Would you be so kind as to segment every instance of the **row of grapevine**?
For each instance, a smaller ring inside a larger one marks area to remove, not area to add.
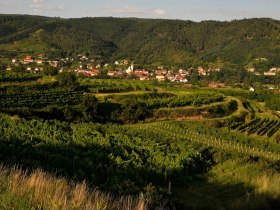
[[[147,93],[143,94],[134,94],[119,96],[113,96],[115,95],[108,96],[104,99],[112,99],[119,103],[123,100],[133,99],[140,103],[145,103],[148,108],[155,109],[166,107],[175,107],[190,106],[194,106],[198,107],[206,104],[210,104],[216,102],[220,102],[224,101],[224,97],[220,94],[214,93],[197,93],[186,95],[180,95],[178,96],[173,94],[167,93]]]
[[[261,127],[265,124],[266,120],[267,119],[259,120],[257,117],[256,121],[253,120],[252,122],[254,123],[250,123],[250,125],[247,132],[249,135],[258,132],[256,133],[260,132],[258,131],[260,127]]]
[[[272,137],[276,132],[280,130],[280,122],[279,120],[276,124],[267,131],[267,135],[268,137]]]
[[[27,92],[20,94],[10,94],[0,93],[0,107],[2,108],[23,107],[36,107],[34,108],[43,107],[49,105],[63,105],[67,104],[72,105],[81,103],[83,96],[83,92],[79,91],[42,91],[40,92]]]
[[[42,76],[38,74],[24,73],[19,73],[3,71],[1,72],[0,73],[0,82],[19,82],[32,81],[37,80],[42,77]]]
[[[231,127],[231,129],[236,130],[243,133],[247,133],[248,135],[255,134],[259,135],[260,136],[265,136],[265,135],[269,137],[273,136],[280,128],[280,121],[275,119],[273,120],[266,118],[262,119],[260,118],[256,118],[247,123],[242,123],[236,124]]]
[[[172,178],[173,181],[181,181],[199,171],[204,171],[207,166],[208,161],[202,157],[201,152],[190,146],[188,142],[169,142],[169,138],[164,136],[158,139],[158,135],[147,135],[147,133],[138,133],[121,125],[111,124],[102,125],[91,123],[81,123],[75,124],[56,121],[30,120],[21,119],[16,122],[12,120],[7,116],[0,116],[0,147],[1,151],[0,160],[13,164],[13,163],[22,164],[26,167],[39,167],[57,170],[59,174],[74,176],[79,180],[87,179],[90,183],[114,191],[123,184],[134,182],[130,185],[125,184],[124,190],[130,193],[139,194],[143,187],[151,182],[160,185],[165,186],[166,178]]]
[[[81,83],[81,88],[86,91],[88,92],[99,93],[116,93],[121,92],[140,91],[151,91],[154,89],[153,88],[149,83],[140,81],[122,80],[86,80]]]
[[[171,123],[162,122],[160,123],[153,123],[134,126],[134,129],[144,132],[149,133],[154,132],[152,133],[168,136],[171,142],[174,141],[187,141],[195,143],[203,144],[208,146],[217,147],[220,149],[228,150],[246,154],[247,155],[255,156],[259,156],[274,160],[280,160],[280,154],[273,151],[262,149],[257,147],[253,147],[243,144],[243,143],[227,141],[223,139],[203,134],[197,132],[191,129],[180,127],[181,126],[171,124]]]
[[[194,107],[192,106],[186,107],[164,108],[153,110],[153,114],[149,120],[155,121],[158,120],[172,120],[185,119],[191,117],[202,118],[206,118],[210,119],[229,116],[231,114],[235,111],[237,105],[236,100],[229,100],[231,101],[227,101],[209,105],[204,106],[200,107]],[[232,104],[236,104],[235,106],[232,106]]]

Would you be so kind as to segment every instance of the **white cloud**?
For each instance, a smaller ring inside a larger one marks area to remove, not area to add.
[[[32,3],[28,6],[31,8],[32,8],[34,14],[38,15],[42,13],[44,7],[44,3],[43,0],[32,0]]]
[[[134,14],[149,14],[149,11],[145,9],[138,8],[132,7],[127,7],[129,6],[117,9],[114,9],[113,12],[115,13],[119,13]]]
[[[62,6],[48,6],[46,9],[46,10],[54,12],[58,12],[64,10],[64,5],[60,5]]]
[[[32,0],[32,3],[35,4],[42,4],[43,2],[43,0]]]
[[[164,10],[159,8],[154,10],[152,9],[141,8],[125,6],[127,7],[112,9],[107,10],[107,12],[112,13],[124,15],[139,16],[164,16],[168,13]]]
[[[154,9],[154,14],[158,16],[164,16],[168,13],[164,10],[162,9],[156,9],[155,11]]]
[[[33,14],[40,15],[44,14],[42,13],[44,12],[48,12],[46,11],[53,12],[58,12],[63,10],[64,8],[64,6],[62,5],[52,5],[46,4],[48,3],[43,0],[32,0],[32,3],[28,6],[33,10]]]

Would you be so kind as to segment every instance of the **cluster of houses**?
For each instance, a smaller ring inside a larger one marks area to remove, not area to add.
[[[59,61],[57,60],[50,60],[43,54],[39,54],[41,55],[37,55],[37,57],[32,56],[28,55],[26,56],[22,59],[15,59],[17,58],[12,59],[12,64],[5,69],[8,71],[14,70],[13,69],[13,67],[16,66],[23,65],[23,66],[26,70],[27,71],[34,73],[36,73],[44,70],[44,65],[48,65],[53,67],[55,68],[59,67]]]
[[[44,54],[40,54],[35,57],[28,55],[21,59],[12,58],[12,65],[6,68],[6,70],[12,70],[13,66],[17,66],[21,64],[28,72],[36,73],[44,70],[45,65],[51,66],[60,69],[62,72],[61,63],[74,63],[78,65],[75,71],[78,74],[83,75],[87,77],[92,77],[100,75],[102,70],[106,69],[107,74],[109,77],[126,78],[132,78],[141,80],[145,80],[156,79],[159,81],[166,81],[186,83],[188,82],[187,77],[191,75],[195,72],[200,75],[203,76],[209,75],[212,72],[216,71],[220,71],[220,68],[209,68],[207,69],[200,66],[196,68],[192,67],[188,68],[189,69],[169,70],[162,66],[158,66],[158,67],[152,70],[142,69],[135,69],[133,61],[129,66],[129,61],[125,60],[115,61],[113,65],[105,64],[101,66],[101,64],[94,65],[95,60],[83,55],[79,55],[78,59],[70,58],[64,58],[60,60],[49,60]],[[274,67],[265,72],[264,71],[264,75],[270,76],[274,76],[280,73],[280,68]],[[257,75],[261,75],[255,68],[251,67],[246,70]],[[223,84],[214,83],[210,83],[208,87],[224,87]]]
[[[263,75],[268,76],[277,76],[275,75],[280,74],[280,68],[274,67],[270,69],[269,70],[264,72]],[[247,71],[256,75],[260,75],[262,74],[255,69],[257,68],[251,67],[250,66],[247,70]]]
[[[109,70],[107,71],[107,75],[111,77],[116,77],[121,78],[128,77],[141,80],[143,81],[145,80],[156,79],[159,81],[164,81],[169,80],[173,82],[180,82],[185,83],[189,81],[185,77],[190,74],[187,70],[183,70],[181,69],[176,73],[175,74],[173,70],[160,69],[152,70],[148,71],[147,69],[134,69],[134,65],[132,64],[125,70]],[[77,73],[88,77],[96,76],[100,74],[100,70],[97,68],[93,68],[92,66],[88,66],[87,69],[85,69],[79,68],[75,70]]]
[[[165,69],[163,66],[159,66],[155,69],[151,70],[143,69],[136,69],[134,68],[134,64],[132,63],[133,64],[129,65],[127,69],[120,70],[120,69],[116,68],[114,69],[119,69],[117,70],[108,69],[107,71],[107,75],[111,77],[126,78],[128,77],[141,80],[145,80],[156,79],[159,81],[164,81],[168,80],[172,82],[176,82],[187,83],[188,81],[186,77],[190,75],[195,71],[197,71],[200,76],[208,75],[210,71],[218,71],[221,69],[207,69],[207,70],[202,67],[199,67],[196,69],[192,67],[186,70],[182,69],[177,70],[179,71],[169,70]],[[75,70],[78,74],[83,75],[89,77],[96,76],[100,74],[100,70],[98,70],[102,67],[100,65],[94,66],[90,64],[88,64],[85,69],[85,66],[80,65],[80,67]],[[126,65],[126,66],[130,63],[126,60],[122,61],[117,61],[113,64],[116,67],[120,65]],[[106,68],[110,66],[107,64],[104,64],[105,69]]]

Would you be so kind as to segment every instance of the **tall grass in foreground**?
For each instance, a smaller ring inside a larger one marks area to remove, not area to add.
[[[143,198],[136,199],[131,197],[121,197],[115,198],[108,194],[103,193],[96,189],[90,190],[85,182],[77,184],[69,183],[66,179],[60,178],[55,178],[49,174],[46,173],[41,170],[37,170],[30,173],[15,167],[9,169],[0,164],[0,209],[49,209],[53,210],[58,209],[62,210],[77,209],[111,210],[112,209],[137,210],[146,210],[147,207]]]
[[[228,160],[215,167],[211,171],[212,175],[221,183],[228,182],[226,181],[231,180],[231,183],[243,183],[248,186],[254,187],[254,194],[259,195],[265,195],[265,197],[269,197],[272,199],[280,200],[280,179],[279,166],[279,162],[273,166],[268,166],[268,163],[264,162],[256,163],[258,162],[252,163],[245,163],[240,160]]]

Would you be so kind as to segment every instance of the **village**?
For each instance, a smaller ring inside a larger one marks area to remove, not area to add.
[[[190,67],[186,69],[169,69],[161,65],[148,69],[139,68],[139,66],[132,61],[131,62],[125,59],[116,61],[112,64],[104,63],[105,64],[96,63],[96,61],[84,55],[79,55],[75,58],[68,57],[55,60],[48,59],[46,55],[42,54],[36,55],[38,56],[27,55],[22,58],[23,59],[13,58],[10,64],[4,69],[7,71],[14,71],[20,67],[21,71],[24,71],[32,73],[39,73],[48,70],[53,70],[57,73],[70,70],[74,71],[77,75],[81,75],[85,77],[99,77],[129,79],[139,80],[143,81],[148,80],[166,81],[182,83],[188,83],[188,77],[194,74],[201,76],[206,76],[214,72],[219,72],[222,68],[205,68],[201,66],[195,67]],[[258,72],[256,68],[252,67],[248,67],[247,70],[250,74],[269,76],[275,76],[280,74],[280,68],[274,67],[262,73]],[[210,82],[207,87],[225,87],[225,83]],[[190,86],[192,84],[185,84]]]
[[[22,59],[13,58],[10,65],[9,64],[6,68],[7,71],[13,71],[16,67],[20,66],[26,71],[32,73],[37,73],[42,72],[48,67],[54,68],[58,69],[58,72],[62,72],[63,70],[70,69],[74,70],[78,75],[82,75],[86,77],[94,77],[100,75],[101,71],[105,71],[108,77],[119,78],[129,78],[141,80],[148,80],[155,79],[159,81],[167,81],[176,82],[187,83],[188,81],[186,77],[192,75],[196,70],[199,75],[206,76],[210,71],[214,70],[209,69],[207,70],[202,67],[195,68],[193,67],[189,68],[186,70],[182,69],[174,70],[175,69],[169,70],[163,66],[159,66],[154,69],[143,69],[135,68],[136,65],[132,62],[131,63],[127,60],[116,61],[111,65],[107,63],[103,64],[104,65],[98,64],[94,65],[94,61],[87,57],[82,55],[78,56],[78,59],[70,58],[63,58],[59,60],[49,60],[45,55],[41,54],[40,55],[34,56],[27,55]],[[221,69],[213,69],[218,72]]]

